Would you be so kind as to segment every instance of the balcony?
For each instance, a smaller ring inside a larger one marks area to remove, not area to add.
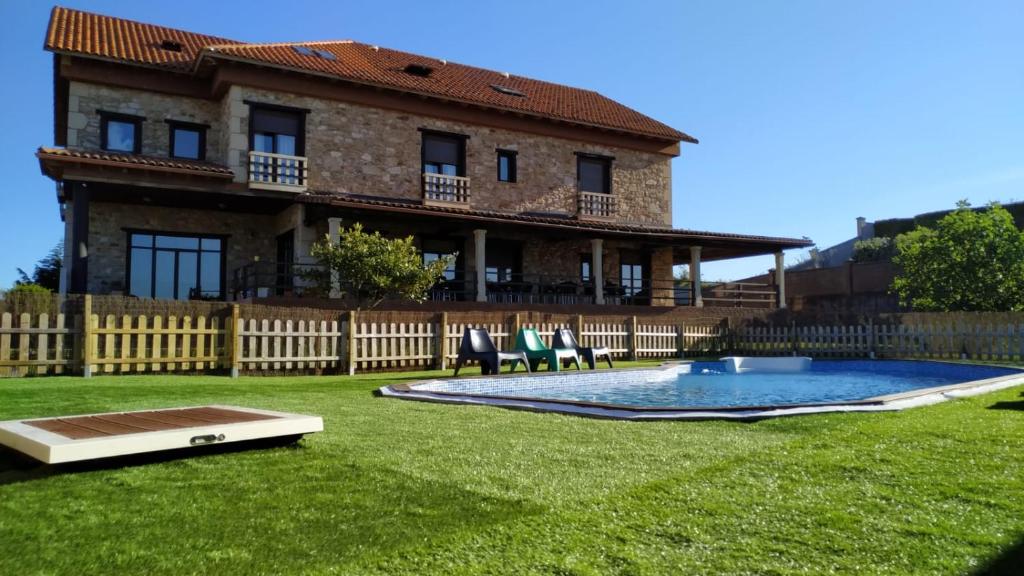
[[[578,217],[587,219],[600,220],[610,220],[614,218],[616,212],[615,199],[613,195],[605,193],[586,192],[582,190],[578,192]]]
[[[433,173],[423,173],[423,200],[426,205],[440,205],[468,207],[470,203],[470,178]]]
[[[291,192],[304,192],[307,188],[308,167],[306,157],[293,156],[263,152],[249,151],[248,180],[250,188]]]

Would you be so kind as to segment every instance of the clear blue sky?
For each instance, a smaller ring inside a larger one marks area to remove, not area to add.
[[[976,204],[1024,198],[1024,1],[1003,1],[717,1],[611,2],[601,1],[433,2],[429,11],[418,1],[330,2],[243,2],[176,0],[172,2],[67,1],[66,6],[246,41],[351,39],[596,90],[699,138],[701,145],[686,145],[673,166],[674,224],[678,227],[767,235],[809,236],[823,248],[853,236],[856,215],[875,220],[952,207],[962,197]],[[5,81],[0,97],[5,129],[0,132],[3,213],[0,287],[12,283],[18,266],[28,269],[61,237],[53,184],[41,175],[32,153],[38,145],[52,144],[51,56],[41,50],[50,4],[39,1],[0,0],[0,70]],[[763,271],[773,264],[769,256],[704,266],[705,277],[736,278]]]

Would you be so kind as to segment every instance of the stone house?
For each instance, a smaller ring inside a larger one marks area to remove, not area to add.
[[[55,181],[66,235],[66,268],[62,291],[164,298],[251,298],[302,293],[311,243],[355,222],[385,234],[414,237],[426,260],[457,253],[445,281],[433,292],[436,299],[512,302],[596,303],[673,305],[680,297],[672,277],[672,265],[691,264],[698,290],[686,302],[700,306],[699,262],[764,254],[810,245],[806,240],[684,230],[672,228],[671,161],[694,138],[594,92],[353,42],[251,44],[57,7],[53,11],[44,46],[54,57],[54,146],[37,150],[43,173]]]

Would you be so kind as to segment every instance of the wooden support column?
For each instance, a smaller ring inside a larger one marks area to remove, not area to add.
[[[476,302],[487,302],[486,281],[486,230],[482,229],[473,230],[475,245],[476,289]]]
[[[691,304],[696,307],[703,307],[702,288],[700,266],[701,246],[690,246],[691,257],[690,266],[690,275],[692,289],[691,298]]]
[[[603,271],[603,239],[597,238],[591,239],[592,249],[592,259],[591,263],[594,286],[595,304],[602,305],[605,303],[603,290],[604,286]]]
[[[781,309],[786,308],[785,279],[784,251],[780,251],[775,254],[775,279],[777,291],[777,308]]]

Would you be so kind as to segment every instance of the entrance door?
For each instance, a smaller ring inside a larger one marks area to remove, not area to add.
[[[275,284],[275,294],[280,296],[291,292],[294,286],[294,230],[290,230],[276,237],[276,243]]]

